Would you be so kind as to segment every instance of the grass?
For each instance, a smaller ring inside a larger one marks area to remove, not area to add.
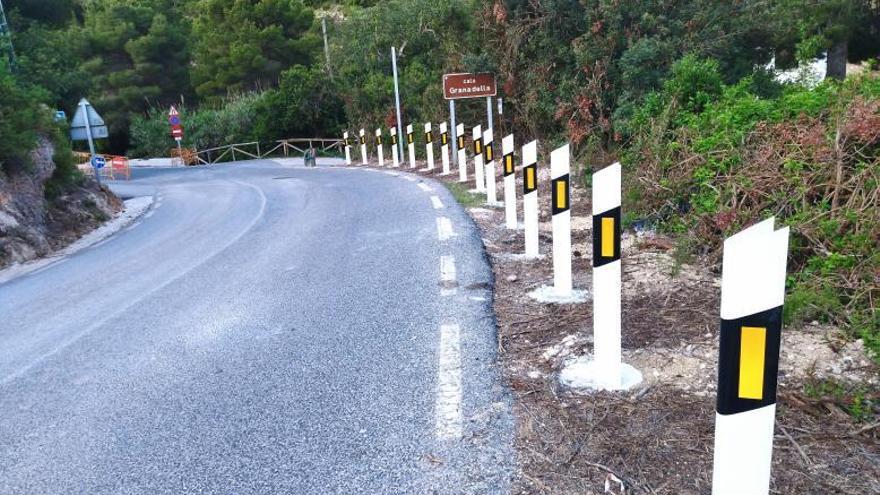
[[[481,195],[469,192],[468,185],[455,182],[447,182],[446,186],[458,202],[465,208],[482,206],[485,202],[485,198]]]

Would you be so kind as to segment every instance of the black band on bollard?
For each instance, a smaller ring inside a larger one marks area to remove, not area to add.
[[[414,138],[413,133],[409,133],[407,136],[407,140],[408,144],[412,144],[414,142]]]
[[[475,140],[474,141],[473,146],[475,155],[476,154],[482,154],[483,151],[482,140],[483,139],[479,138]]]
[[[366,144],[366,140],[365,136],[360,136],[360,144]]]
[[[514,166],[513,153],[509,153],[503,156],[503,175],[508,176],[513,175],[515,171]]]
[[[494,151],[493,144],[494,143],[490,142],[485,145],[485,154],[484,158],[486,162],[487,163],[493,160],[494,158]]]
[[[765,311],[733,320],[721,320],[717,402],[716,409],[719,414],[726,415],[746,412],[776,403],[777,386],[782,320],[783,307],[781,306]]]
[[[425,135],[425,142],[429,144],[433,142],[433,136],[431,132],[426,132]]]
[[[461,137],[458,137],[458,149],[464,150],[465,148],[465,139],[463,136],[459,136]]]
[[[398,144],[397,140],[397,136],[398,135],[394,134],[392,135],[391,136],[391,143],[392,145],[396,145]]]
[[[441,134],[441,145],[447,145],[448,143],[449,137],[448,133],[445,132]]]
[[[611,263],[620,259],[621,253],[621,206],[594,216],[592,220],[593,238],[593,267],[599,267]]]
[[[570,210],[570,174],[566,174],[558,178],[552,180],[552,214],[554,215]]]

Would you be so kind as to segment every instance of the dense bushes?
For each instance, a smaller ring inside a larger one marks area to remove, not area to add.
[[[5,172],[9,172],[14,167],[24,165],[30,152],[36,144],[38,133],[46,124],[47,118],[45,114],[47,110],[41,107],[36,95],[16,82],[7,67],[4,60],[0,58],[0,167]]]
[[[280,139],[298,137],[339,137],[345,118],[341,99],[335,87],[319,69],[295,66],[282,74],[278,88],[258,93],[251,93],[225,98],[218,108],[202,107],[194,110],[184,106],[178,106],[185,131],[183,145],[190,148],[205,149],[236,143],[259,141],[266,143]],[[171,137],[167,117],[168,108],[153,108],[147,115],[135,117],[131,127],[132,147],[128,153],[134,157],[147,157],[168,156],[170,149],[176,145]]]
[[[715,64],[689,57],[678,63],[661,91],[651,94],[632,120],[632,143],[622,157],[630,172],[628,209],[654,221],[663,229],[698,237],[700,245],[718,247],[723,237],[772,214],[792,228],[789,289],[786,314],[789,321],[821,319],[844,325],[880,352],[880,323],[874,310],[880,293],[876,277],[880,270],[880,198],[876,195],[880,182],[880,78],[871,75],[849,79],[842,83],[825,81],[813,90],[796,85],[772,88],[760,76],[748,77],[732,85],[720,84]],[[772,98],[761,97],[759,93],[778,94]]]

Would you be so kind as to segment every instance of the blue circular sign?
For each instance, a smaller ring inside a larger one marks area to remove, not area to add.
[[[92,157],[91,162],[93,166],[94,167],[100,169],[100,168],[104,168],[106,164],[106,161],[104,157],[98,156],[96,155]]]
[[[169,118],[169,123],[174,126],[180,125],[181,123],[180,119],[178,115],[174,115],[170,117]]]

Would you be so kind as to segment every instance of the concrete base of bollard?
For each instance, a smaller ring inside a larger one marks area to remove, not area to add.
[[[564,304],[586,303],[589,299],[589,292],[585,290],[578,290],[574,289],[569,292],[561,295],[554,286],[543,286],[533,291],[529,292],[529,296],[538,301],[543,303]]]
[[[579,389],[614,391],[622,391],[629,390],[643,381],[642,373],[630,365],[624,363],[620,363],[620,375],[618,380],[609,380],[606,369],[597,365],[591,356],[582,356],[565,366],[560,373],[559,379],[561,384],[568,387]]]

